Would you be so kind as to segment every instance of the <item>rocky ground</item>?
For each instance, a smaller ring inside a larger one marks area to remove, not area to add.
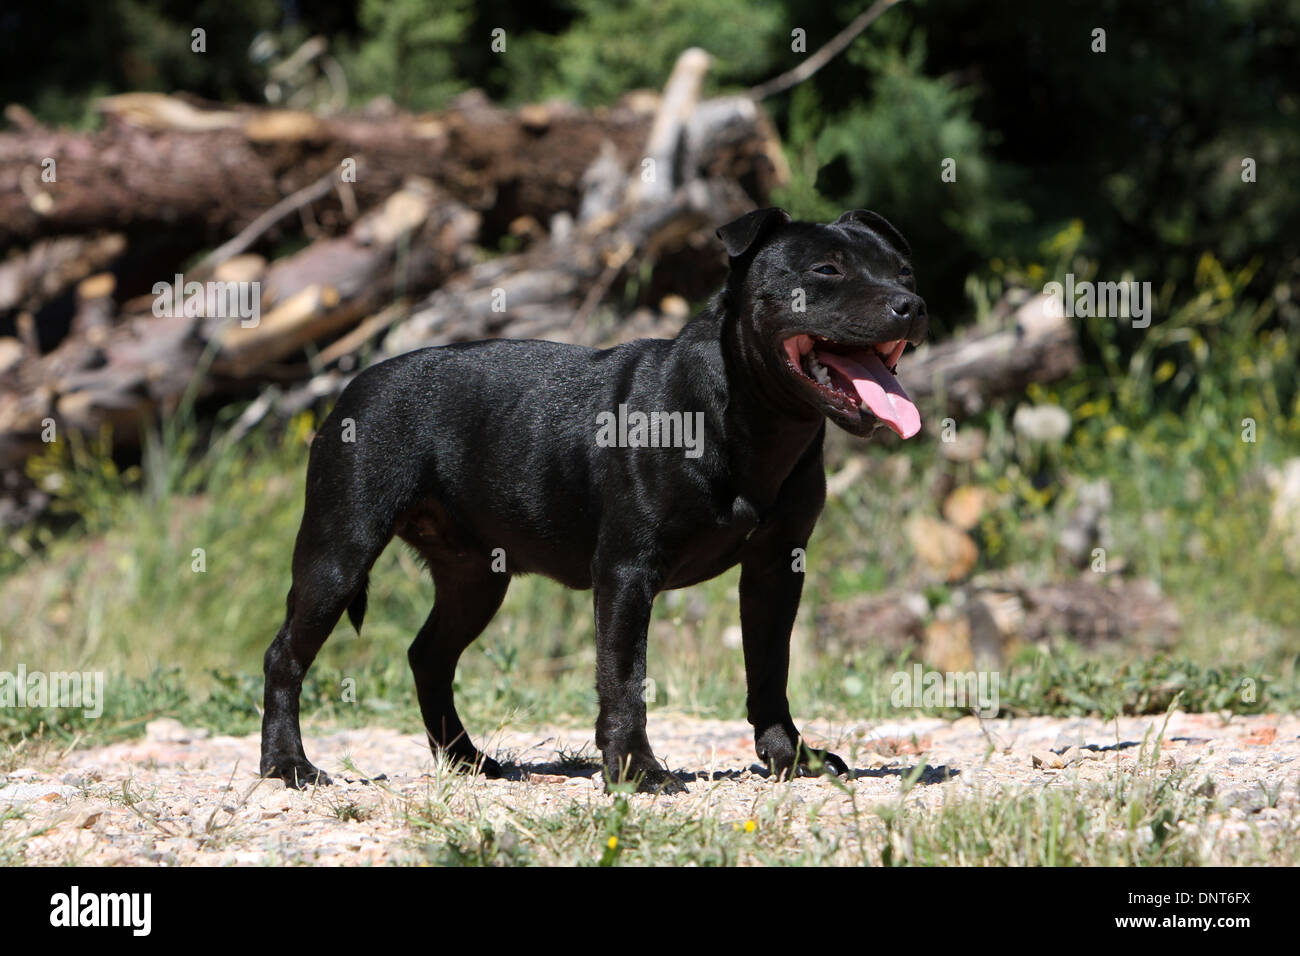
[[[590,730],[551,728],[500,731],[484,749],[515,762],[508,780],[451,776],[432,759],[421,738],[381,728],[307,733],[307,754],[335,777],[336,785],[302,793],[256,778],[258,738],[219,736],[162,719],[151,724],[144,739],[39,757],[0,774],[0,859],[7,863],[117,865],[387,864],[420,861],[460,818],[515,828],[520,840],[544,839],[521,821],[558,819],[577,805],[598,815],[611,801],[601,790]],[[1143,774],[1156,778],[1178,775],[1183,791],[1214,794],[1214,806],[1199,823],[1215,846],[1228,847],[1236,836],[1264,842],[1297,839],[1300,718],[1288,715],[1240,717],[1174,713],[1154,749],[1165,718],[956,720],[918,719],[886,725],[808,726],[806,732],[833,745],[855,770],[847,787],[819,778],[775,783],[755,764],[749,727],[745,723],[654,715],[649,732],[660,757],[689,782],[689,794],[670,798],[632,797],[632,805],[683,818],[714,817],[738,828],[754,827],[759,805],[779,798],[823,827],[850,829],[862,810],[901,804],[922,814],[960,796],[1099,784]],[[586,849],[541,856],[541,862],[584,862]],[[853,862],[833,849],[822,862]],[[1206,862],[1226,859],[1210,847]],[[601,835],[590,843],[598,857]]]

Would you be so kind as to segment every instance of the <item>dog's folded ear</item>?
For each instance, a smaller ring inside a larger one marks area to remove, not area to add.
[[[791,221],[791,217],[782,208],[770,207],[751,212],[717,229],[716,234],[723,243],[729,256],[734,259],[741,257],[757,248],[759,242],[774,229]]]
[[[910,246],[898,230],[882,216],[870,210],[857,209],[844,212],[832,225],[859,224],[871,230],[887,240],[900,252],[907,258],[911,258],[912,254]]]

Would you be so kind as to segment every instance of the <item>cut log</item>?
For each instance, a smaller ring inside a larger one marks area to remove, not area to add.
[[[81,280],[108,265],[126,249],[126,239],[120,232],[93,236],[69,236],[38,241],[28,249],[0,263],[0,317],[19,311],[34,312]]]
[[[685,153],[678,148],[687,123],[696,110],[703,81],[711,62],[708,54],[700,48],[690,48],[679,56],[665,88],[664,94],[650,131],[642,166],[642,175],[633,179],[628,198],[631,203],[661,203],[668,200],[677,186],[694,175],[693,171],[673,169],[676,159]]]
[[[526,253],[487,261],[456,277],[434,292],[385,338],[383,352],[389,356],[421,347],[488,337],[550,337],[582,342],[592,331],[574,320],[591,291],[631,261],[649,260],[688,241],[699,232],[711,233],[717,224],[746,212],[752,204],[742,190],[729,180],[696,180],[679,189],[670,202],[636,208],[611,227],[587,230],[566,241],[551,241]]]
[[[469,265],[470,252],[479,226],[479,216],[456,200],[443,196],[428,180],[411,180],[377,210],[358,221],[344,238],[320,240],[299,253],[273,264],[263,280],[263,303],[269,308],[255,325],[228,322],[219,329],[210,328],[206,337],[217,340],[220,349],[214,371],[243,378],[313,342],[321,342],[380,309],[396,295],[432,288],[452,273]]]
[[[356,223],[344,237],[320,240],[294,255],[274,263],[261,275],[257,313],[246,324],[226,314],[207,315],[203,296],[188,296],[179,310],[166,304],[156,315],[152,295],[128,304],[128,314],[110,329],[96,323],[39,359],[21,362],[0,376],[0,469],[18,469],[39,444],[39,433],[48,419],[61,428],[95,433],[105,424],[114,428],[116,441],[132,442],[139,422],[173,410],[196,382],[200,394],[248,391],[241,379],[275,368],[275,363],[309,343],[326,340],[403,293],[431,288],[452,272],[467,266],[479,216],[426,181],[413,180]]]
[[[1022,392],[1030,383],[1057,381],[1077,367],[1080,357],[1074,329],[1047,295],[1036,295],[1019,306],[1007,320],[974,327],[942,343],[921,346],[914,354],[905,356],[899,367],[899,378],[909,395],[919,404],[961,417],[978,413],[997,397]]]

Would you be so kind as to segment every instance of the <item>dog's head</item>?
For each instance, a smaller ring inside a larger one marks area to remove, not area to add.
[[[743,346],[750,366],[760,370],[765,384],[782,403],[817,410],[851,433],[866,436],[882,423],[906,439],[920,431],[919,413],[894,376],[906,343],[919,344],[927,330],[926,303],[917,295],[907,242],[889,222],[874,212],[852,209],[830,224],[795,222],[780,208],[753,211],[716,231],[732,260],[727,292],[730,307],[741,317]]]

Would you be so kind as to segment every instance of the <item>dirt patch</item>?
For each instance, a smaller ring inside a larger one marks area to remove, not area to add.
[[[438,834],[439,819],[550,819],[575,806],[609,805],[594,764],[584,758],[595,754],[591,731],[559,728],[503,729],[484,749],[514,763],[510,779],[493,781],[452,775],[431,758],[422,738],[380,728],[308,734],[308,755],[334,776],[336,785],[302,793],[256,777],[258,738],[212,735],[159,720],[144,739],[68,753],[0,775],[0,845],[8,862],[35,864],[141,865],[376,864],[416,862]],[[855,771],[846,787],[818,777],[781,783],[769,779],[754,761],[750,729],[746,723],[654,715],[649,732],[660,756],[688,782],[689,794],[673,798],[632,797],[632,803],[669,814],[710,815],[745,826],[760,802],[779,796],[796,806],[815,807],[816,826],[846,829],[861,810],[904,800],[910,809],[934,809],[957,796],[1102,782],[1119,775],[1184,773],[1187,785],[1214,792],[1216,840],[1234,832],[1274,838],[1296,829],[1300,744],[1300,718],[1290,716],[1233,717],[1175,713],[1169,721],[1158,754],[1152,748],[1165,718],[1079,719],[1031,718],[989,721],[924,719],[844,726],[808,725],[809,737],[832,744]]]

